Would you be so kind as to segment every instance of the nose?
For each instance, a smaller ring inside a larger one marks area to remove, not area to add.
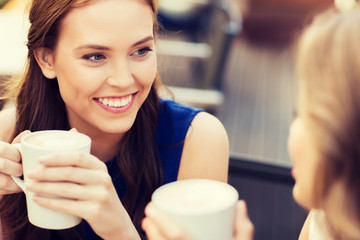
[[[110,86],[125,89],[134,84],[134,76],[130,65],[128,61],[124,60],[120,60],[113,63],[111,69],[109,77],[108,76],[107,82]]]

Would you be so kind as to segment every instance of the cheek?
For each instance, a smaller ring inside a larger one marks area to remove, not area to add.
[[[156,57],[152,57],[148,59],[148,61],[141,62],[141,63],[137,65],[137,69],[136,72],[137,78],[141,85],[145,88],[150,88],[152,85],[155,79],[157,71],[157,64]]]
[[[295,199],[298,203],[306,208],[311,208],[316,206],[315,196],[314,195],[317,184],[317,176],[319,173],[319,168],[317,160],[314,155],[314,151],[312,150],[312,146],[307,145],[303,142],[301,143],[295,142],[289,145],[296,145],[296,147],[290,147],[290,155],[294,162],[295,170],[295,185],[293,190],[293,194]]]
[[[287,146],[288,152],[292,161],[295,163],[296,162],[298,153],[297,152],[297,148],[300,147],[299,144],[298,137],[296,131],[293,126],[290,129],[288,138],[287,142]]]
[[[77,66],[76,68],[74,63],[73,66],[68,65],[58,70],[58,80],[60,91],[67,95],[71,94],[70,93],[78,95],[79,94],[87,94],[91,93],[97,89],[98,89],[105,79],[104,72],[106,72],[106,69],[91,69]]]

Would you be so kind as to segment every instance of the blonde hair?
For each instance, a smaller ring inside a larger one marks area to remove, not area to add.
[[[299,108],[306,124],[310,129],[317,143],[315,147],[319,150],[321,158],[318,165],[319,169],[316,181],[314,185],[314,194],[316,201],[321,204],[326,213],[329,224],[339,239],[350,239],[360,236],[360,132],[360,120],[360,12],[357,8],[346,12],[340,12],[334,9],[329,9],[317,17],[301,36],[298,47],[297,64],[299,91]],[[346,221],[349,226],[345,230],[340,226],[345,224],[335,220],[340,219]]]

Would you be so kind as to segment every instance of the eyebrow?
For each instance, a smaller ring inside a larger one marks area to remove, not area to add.
[[[154,38],[153,36],[149,36],[147,37],[146,37],[143,39],[133,44],[132,46],[136,46],[155,39]]]
[[[76,48],[76,50],[87,49],[106,50],[110,50],[110,48],[108,47],[103,46],[94,44],[85,44],[87,45],[82,45]],[[131,46],[133,47],[142,44],[149,41],[154,40],[154,37],[152,36],[148,36],[143,39],[138,41]]]
[[[102,46],[93,44],[88,44],[86,45],[82,45],[76,48],[75,50],[88,49],[104,50],[109,50],[109,48],[107,47]]]

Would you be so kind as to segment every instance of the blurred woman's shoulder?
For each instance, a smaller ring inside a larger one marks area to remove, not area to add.
[[[0,111],[0,120],[1,124],[0,131],[0,140],[3,141],[7,142],[11,142],[15,130],[16,122],[16,108],[13,106],[7,106]]]
[[[309,232],[309,240],[327,240],[332,239],[332,238],[326,225],[326,220],[325,213],[323,210],[313,209],[310,211],[310,215]]]

